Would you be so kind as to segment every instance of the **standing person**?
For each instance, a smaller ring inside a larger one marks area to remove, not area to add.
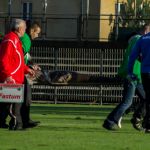
[[[41,28],[39,24],[37,23],[39,22],[34,22],[30,24],[27,24],[27,30],[25,34],[20,38],[22,43],[24,54],[25,63],[29,66],[32,64],[32,66],[36,71],[36,69],[40,69],[40,67],[39,66],[34,64],[34,66],[30,55],[31,44],[31,40],[33,40],[38,37],[41,31]],[[34,127],[38,125],[39,121],[35,121],[31,120],[30,115],[30,108],[32,96],[31,85],[30,86],[26,78],[25,79],[25,89],[24,98],[24,102],[21,109],[22,120],[23,122],[23,127],[26,128]]]
[[[26,24],[24,20],[20,19],[15,19],[12,21],[11,28],[11,32],[4,36],[4,37],[0,46],[0,81],[1,83],[18,84],[23,84],[24,82],[24,74],[27,73],[32,74],[30,75],[34,76],[34,71],[25,65],[24,60],[22,45],[20,39],[24,34],[26,29]],[[22,129],[22,120],[20,112],[21,106],[23,104],[19,103],[12,103],[9,108],[10,110],[11,119],[9,123],[10,126],[9,127],[10,130],[18,130]],[[0,111],[0,121],[3,123],[5,123],[5,121],[3,121],[3,111]],[[9,104],[5,104],[6,107],[5,107],[6,109],[5,110],[3,106],[3,109],[5,112],[7,108],[6,108]],[[3,103],[0,104],[1,105],[3,105]]]
[[[148,133],[150,133],[150,33],[147,34],[142,36],[137,43],[134,48],[131,54],[130,53],[128,68],[128,74],[131,76],[135,76],[133,69],[134,63],[137,58],[140,58],[141,62],[141,72],[142,82],[146,95],[146,113],[144,117],[143,124],[144,129],[145,127],[145,132]]]
[[[136,60],[134,64],[134,73],[136,76],[136,78],[129,78],[128,75],[128,66],[129,56],[131,52],[131,51],[135,45],[136,42],[140,39],[141,35],[143,35],[149,32],[150,30],[150,24],[145,24],[141,29],[141,34],[132,36],[129,40],[129,43],[124,56],[123,62],[120,67],[118,73],[123,79],[124,77],[123,97],[121,102],[107,117],[104,122],[103,127],[109,130],[116,130],[118,127],[121,128],[121,120],[123,115],[127,109],[131,106],[133,98],[134,95],[137,94],[143,103],[142,103],[141,107],[139,107],[134,116],[135,119],[136,117],[137,116],[141,116],[143,113],[145,109],[144,106],[145,96],[145,92],[143,88],[143,86],[141,82],[141,74],[140,69],[141,71],[141,66],[139,60]],[[142,128],[141,124],[139,125],[139,122],[133,122],[137,124],[139,129],[140,131]]]

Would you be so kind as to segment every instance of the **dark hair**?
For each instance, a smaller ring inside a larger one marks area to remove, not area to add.
[[[138,32],[134,31],[133,32],[129,34],[126,38],[126,39],[128,42],[130,38],[138,34]]]
[[[35,29],[40,28],[41,28],[40,24],[36,21],[32,22],[28,20],[27,22],[26,20],[26,27],[27,25],[26,33],[29,34],[31,29],[37,30]]]
[[[149,28],[150,28],[150,23],[145,23],[142,27],[141,25],[140,32],[143,32]]]
[[[28,22],[26,23],[27,25],[27,29],[26,30],[27,34],[29,34],[31,29],[37,30],[35,29],[40,28],[41,28],[40,24],[36,21],[32,22]]]

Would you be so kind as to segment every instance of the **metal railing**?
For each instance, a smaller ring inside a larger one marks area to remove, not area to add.
[[[135,29],[127,27],[122,25],[123,23],[117,22],[116,24],[116,18],[121,18],[121,22],[128,22],[128,24],[135,21],[136,23],[140,22],[140,19],[133,18],[131,19],[122,18],[118,15],[100,14],[102,15],[90,15],[89,13],[88,19],[86,15],[77,14],[71,15],[62,14],[58,15],[54,14],[47,14],[45,15],[43,20],[43,15],[41,14],[32,14],[32,15],[31,19],[39,22],[42,28],[42,32],[40,38],[41,39],[54,40],[58,40],[79,41],[114,41],[119,39],[123,41],[124,40],[125,40],[127,35],[137,29]],[[7,14],[0,14],[0,32],[2,32],[5,34],[8,30],[10,26],[10,23],[13,18],[22,18],[23,14],[12,14],[12,15],[8,17]],[[103,37],[101,32],[105,29],[101,27],[103,26],[108,29],[107,30],[108,34],[106,37]],[[141,20],[144,22],[149,22],[148,18],[144,19]]]
[[[78,41],[87,40],[100,40],[99,37],[100,36],[94,37],[92,37],[88,36],[88,31],[89,26],[87,26],[88,23],[86,22],[90,22],[94,20],[94,22],[97,22],[97,31],[95,31],[99,36],[99,31],[100,17],[98,16],[92,16],[87,19],[86,15],[81,16],[80,14],[74,15],[62,15],[64,14],[59,15],[51,14],[47,14],[43,19],[43,15],[41,14],[34,15],[33,13],[32,18],[32,20],[37,21],[38,21],[41,26],[42,30],[41,30],[42,32],[40,38],[40,39],[59,40],[74,40]],[[8,17],[7,14],[2,14],[4,15],[0,15],[0,31],[6,34],[10,27],[10,23],[13,18],[22,18],[22,14],[12,14],[12,15]],[[71,27],[71,31],[70,29]]]
[[[121,64],[126,44],[120,43],[95,42],[69,42],[47,41],[34,41],[32,46],[31,55],[33,56],[34,62],[39,64],[42,68],[50,70],[61,70],[76,71],[92,75],[100,75],[110,77],[114,77],[117,73],[118,68]],[[108,85],[98,85],[100,86],[95,85],[89,86],[85,85],[81,86],[58,86],[36,85],[33,86],[33,100],[40,101],[44,101],[52,103],[97,103],[101,104],[106,103],[117,103],[121,101],[122,95],[122,85],[115,84],[110,86]]]

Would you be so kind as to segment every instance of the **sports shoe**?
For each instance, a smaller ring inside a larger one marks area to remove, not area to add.
[[[145,133],[150,133],[150,129],[145,129]]]
[[[109,120],[105,120],[103,124],[103,127],[108,130],[114,130],[114,131],[118,129],[118,128],[117,124],[112,124],[112,125],[107,121]]]
[[[31,128],[35,127],[39,125],[40,121],[35,121],[29,120],[29,122],[24,124],[23,125],[24,130],[26,128]]]
[[[15,130],[13,131],[18,130],[24,130],[22,126],[22,123],[18,123],[16,119],[17,118],[11,118],[11,119],[9,123],[9,130]]]
[[[35,123],[40,124],[40,121],[35,120],[37,121],[34,120],[31,120],[30,118],[29,123]]]
[[[13,131],[20,130],[21,131],[26,130],[21,126],[15,126],[14,128],[10,127],[9,126],[9,130],[15,130]]]
[[[19,125],[18,124],[14,125],[10,125],[9,127],[9,130],[15,130],[13,131],[19,130],[23,130],[25,129],[21,126],[23,125]]]
[[[139,118],[132,118],[131,121],[132,124],[135,129],[139,131],[143,131],[144,129],[142,125],[142,120]]]
[[[121,124],[122,118],[121,116],[118,122],[118,127],[121,128],[123,126]]]

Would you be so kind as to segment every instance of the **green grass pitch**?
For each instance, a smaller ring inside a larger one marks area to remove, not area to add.
[[[37,127],[28,129],[24,131],[10,131],[6,129],[0,129],[0,150],[150,150],[150,134],[146,134],[143,132],[136,131],[131,125],[130,120],[132,113],[124,116],[122,122],[122,128],[116,131],[108,131],[102,127],[103,121],[107,115],[115,106],[87,105],[56,104],[58,105],[50,104],[33,104],[31,108],[31,115],[33,120],[38,120],[42,123]]]

